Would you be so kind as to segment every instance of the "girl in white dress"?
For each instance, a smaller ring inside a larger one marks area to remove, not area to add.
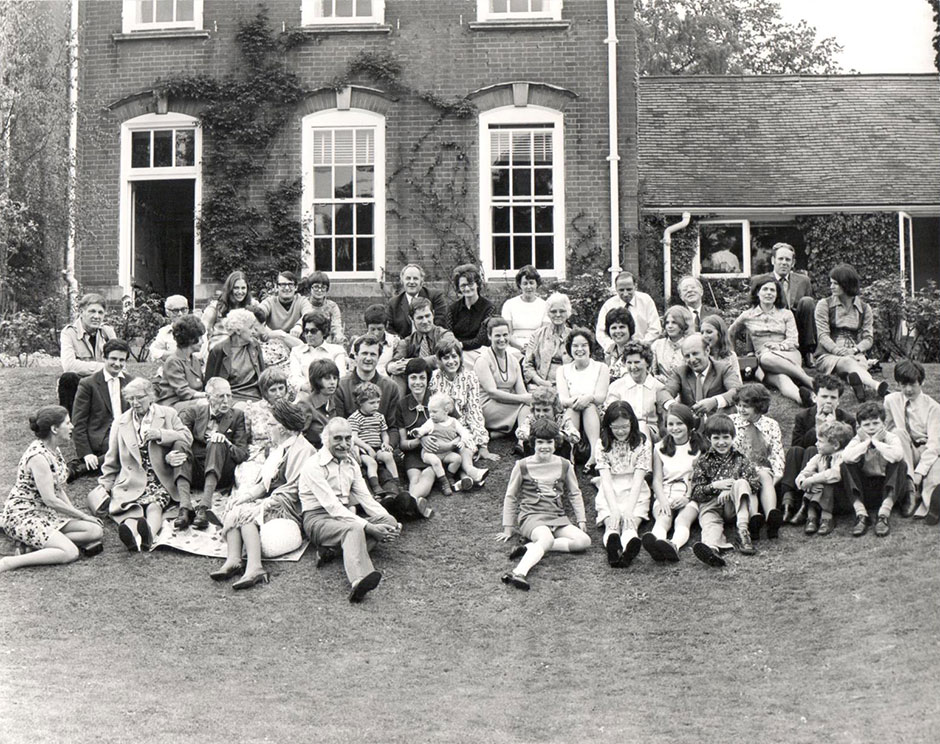
[[[560,402],[575,430],[583,430],[591,448],[591,455],[585,466],[586,473],[595,467],[603,404],[607,396],[610,378],[609,369],[606,364],[592,359],[595,342],[594,334],[586,328],[576,328],[571,331],[566,342],[566,350],[573,361],[563,365],[556,370],[556,384]]]

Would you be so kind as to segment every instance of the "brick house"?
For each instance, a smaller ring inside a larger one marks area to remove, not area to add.
[[[309,93],[273,146],[262,180],[301,178],[302,196],[295,208],[304,223],[303,270],[325,269],[333,280],[332,296],[374,298],[394,287],[401,265],[414,260],[425,266],[432,280],[445,281],[453,265],[468,258],[480,262],[490,282],[511,278],[519,266],[534,262],[547,277],[565,278],[578,266],[604,271],[614,262],[637,267],[636,249],[626,244],[611,255],[611,236],[629,235],[638,225],[636,150],[636,59],[632,1],[596,0],[269,0],[264,4],[274,30],[303,30],[307,37],[286,59]],[[115,300],[148,282],[160,293],[180,292],[201,304],[211,297],[221,280],[201,258],[198,217],[204,182],[199,163],[203,146],[198,103],[157,96],[158,80],[197,73],[221,78],[237,75],[236,33],[240,23],[259,12],[256,0],[79,0],[78,213],[76,276],[84,291],[96,290]],[[446,120],[435,127],[428,152],[418,150],[440,113],[419,98],[398,96],[372,81],[335,90],[329,86],[362,51],[395,55],[409,87],[445,98],[468,97],[477,109],[474,117]],[[453,233],[451,241],[421,206],[422,190],[393,175],[407,165],[413,175],[426,173],[436,157],[452,157],[456,151],[466,180],[454,194],[455,208],[467,217],[443,228]],[[614,57],[616,106],[609,106],[610,60]],[[616,115],[616,137],[611,138],[611,107]],[[612,139],[620,153],[611,168]]]

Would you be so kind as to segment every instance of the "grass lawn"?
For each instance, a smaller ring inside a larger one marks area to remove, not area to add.
[[[890,537],[852,539],[847,516],[827,538],[806,538],[798,528],[784,528],[777,542],[759,541],[756,557],[731,556],[724,570],[709,570],[684,549],[679,565],[655,565],[644,552],[628,570],[609,569],[593,528],[594,547],[584,556],[549,555],[531,574],[532,591],[526,594],[500,584],[508,549],[493,538],[500,529],[502,492],[512,461],[505,441],[493,447],[505,456],[481,493],[435,498],[436,516],[427,522],[409,523],[399,543],[374,554],[385,579],[361,606],[349,605],[341,563],[317,570],[312,552],[298,563],[271,563],[272,583],[241,593],[207,578],[219,562],[168,551],[131,556],[110,524],[104,554],[72,565],[15,571],[0,576],[0,742],[269,742],[312,741],[651,742],[933,742],[940,728],[940,531],[894,516]],[[28,412],[53,400],[54,370],[0,370],[0,482],[12,485],[19,456],[29,442]],[[775,397],[772,413],[788,435],[795,407]],[[80,505],[93,482],[85,478],[69,491]],[[940,367],[929,368],[927,390],[937,396]],[[594,489],[585,484],[586,503],[592,525]],[[3,537],[0,552],[9,553],[12,544]]]

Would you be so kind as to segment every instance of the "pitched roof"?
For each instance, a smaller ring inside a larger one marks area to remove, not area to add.
[[[639,79],[638,146],[641,201],[644,208],[715,206],[915,205],[940,203],[940,75],[783,76],[658,76]]]

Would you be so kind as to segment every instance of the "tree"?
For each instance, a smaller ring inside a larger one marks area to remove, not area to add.
[[[640,74],[828,74],[842,72],[835,58],[842,48],[833,37],[817,40],[815,28],[804,21],[792,24],[782,20],[778,0],[636,0],[635,5]]]

